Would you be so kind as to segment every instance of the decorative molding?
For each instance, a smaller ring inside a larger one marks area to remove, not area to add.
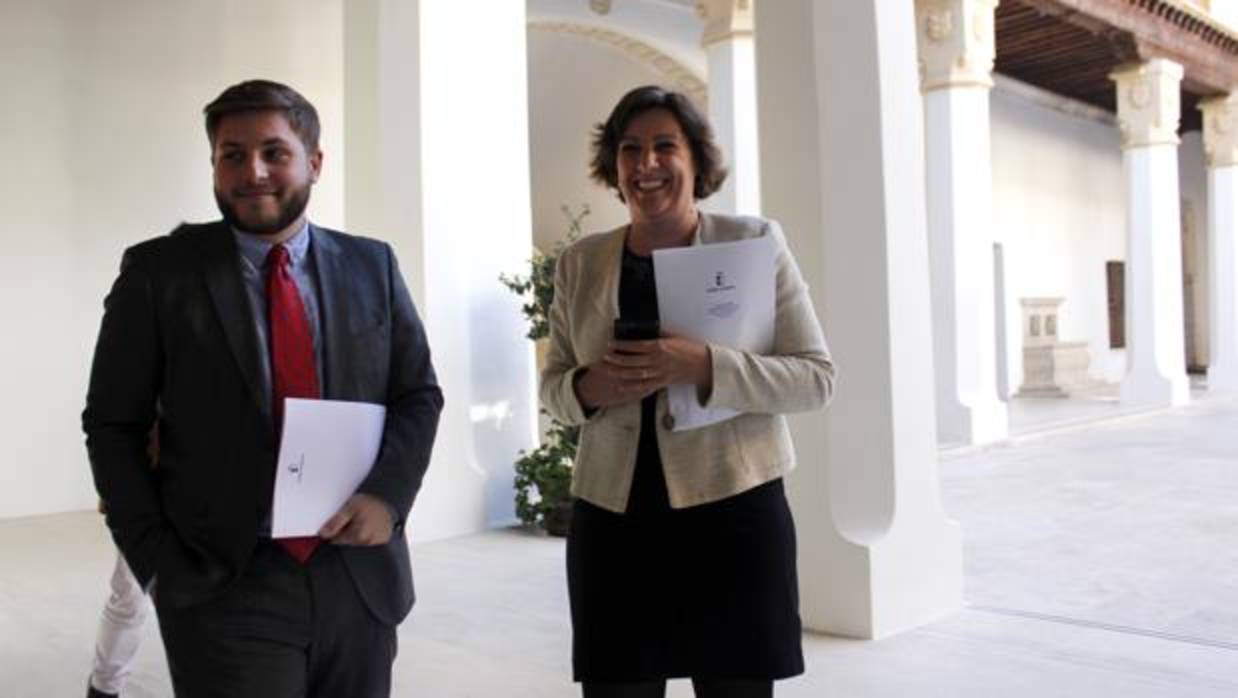
[[[1203,140],[1206,160],[1209,167],[1217,168],[1238,166],[1238,91],[1227,95],[1201,100],[1198,107],[1203,113]]]
[[[708,89],[705,80],[684,64],[657,48],[635,37],[602,27],[561,21],[533,20],[528,23],[529,29],[564,35],[577,36],[609,47],[653,69],[661,75],[667,86],[688,96],[697,106],[705,108],[708,103]]]
[[[753,35],[754,26],[752,4],[752,0],[695,0],[695,7],[697,15],[705,24],[702,40],[702,46],[706,47],[719,42]]]
[[[943,43],[953,31],[953,12],[948,8],[935,7],[926,9],[923,17],[925,34],[931,43]]]
[[[1079,100],[1063,96],[1040,87],[1035,86],[996,72],[993,77],[996,92],[1009,94],[1029,102],[1064,114],[1114,126],[1118,123],[1115,115],[1107,110]]]
[[[1121,147],[1125,149],[1165,144],[1179,144],[1178,132],[1180,117],[1180,88],[1184,71],[1181,65],[1166,59],[1154,59],[1146,62],[1119,68],[1108,77],[1116,83],[1118,121],[1121,134]]]
[[[998,0],[915,0],[919,60],[922,93],[944,88],[968,86],[991,87],[995,52],[994,16]]]

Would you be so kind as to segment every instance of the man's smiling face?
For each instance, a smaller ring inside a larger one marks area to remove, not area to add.
[[[318,149],[310,153],[281,111],[252,111],[228,115],[221,119],[216,130],[212,152],[215,198],[225,220],[241,231],[283,240],[300,228],[311,190],[321,170],[322,154]]]

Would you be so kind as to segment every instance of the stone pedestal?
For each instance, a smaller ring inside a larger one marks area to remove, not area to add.
[[[1093,382],[1088,374],[1090,360],[1086,342],[1060,342],[1058,334],[1058,311],[1063,298],[1028,298],[1021,300],[1024,318],[1023,347],[1023,359],[1024,379],[1017,394],[1021,397],[1066,397],[1073,391],[1089,386]]]
[[[1072,393],[1091,384],[1088,374],[1090,359],[1086,342],[1064,342],[1049,346],[1023,348],[1024,381],[1016,394],[1020,397],[1067,397]]]

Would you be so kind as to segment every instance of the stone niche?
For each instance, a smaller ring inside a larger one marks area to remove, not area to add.
[[[1023,382],[1016,395],[1022,397],[1065,397],[1092,384],[1088,374],[1090,360],[1086,342],[1061,342],[1058,336],[1058,311],[1064,299],[1060,298],[1021,298],[1023,314]]]

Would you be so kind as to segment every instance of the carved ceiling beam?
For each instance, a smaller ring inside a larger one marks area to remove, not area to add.
[[[1204,94],[1223,94],[1238,88],[1238,34],[1197,12],[1169,0],[1021,0],[1023,4],[1108,39],[1115,50],[1115,59],[1124,62],[1166,58],[1183,65],[1185,70],[1184,87],[1193,92]],[[1130,55],[1132,47],[1136,55]]]

